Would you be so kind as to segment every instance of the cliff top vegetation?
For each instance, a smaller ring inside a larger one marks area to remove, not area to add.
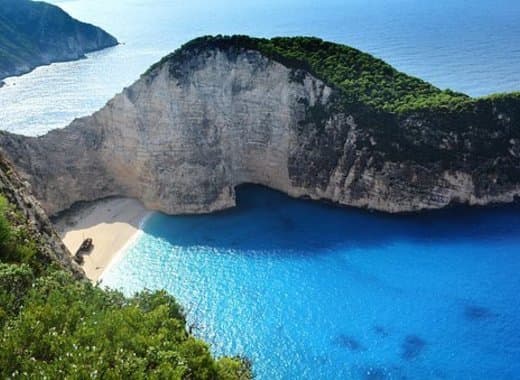
[[[182,62],[194,55],[208,49],[245,49],[256,50],[266,56],[295,70],[304,70],[319,78],[329,85],[340,90],[344,102],[368,105],[379,111],[395,113],[404,113],[421,110],[436,111],[458,111],[470,109],[478,102],[508,98],[520,99],[520,93],[502,94],[484,98],[473,98],[465,94],[448,90],[442,90],[425,81],[400,72],[382,60],[354,48],[313,37],[276,37],[271,39],[257,38],[242,35],[226,36],[206,36],[195,39],[185,44],[150,68],[150,71],[166,62]]]

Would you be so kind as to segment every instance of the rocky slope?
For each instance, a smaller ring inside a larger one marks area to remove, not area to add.
[[[26,183],[17,175],[15,170],[9,162],[0,154],[0,195],[4,196],[12,207],[11,222],[17,229],[22,228],[27,231],[31,239],[37,243],[36,251],[38,260],[41,264],[46,265],[54,264],[63,269],[74,274],[78,278],[84,278],[84,272],[72,259],[71,255],[60,239],[55,230],[39,203],[30,193],[30,186]]]
[[[0,80],[8,76],[19,75],[30,71],[36,67],[54,62],[74,60],[84,57],[86,53],[117,45],[117,40],[101,29],[89,24],[79,22],[57,7],[46,3],[27,0],[0,0]]]
[[[345,90],[323,77],[319,77],[299,61],[294,62],[252,47],[251,39],[215,37],[196,40],[155,65],[136,82],[91,116],[76,120],[69,126],[37,138],[18,136],[7,133],[0,134],[0,147],[29,182],[46,211],[53,214],[75,203],[115,195],[139,198],[149,208],[171,213],[204,213],[235,206],[235,187],[245,183],[261,184],[284,192],[292,196],[326,200],[339,204],[392,212],[440,208],[455,202],[475,205],[513,201],[520,193],[520,97],[516,94],[471,100],[464,96],[464,106],[438,109],[425,107],[406,112],[390,112],[348,97]],[[397,74],[384,65],[383,70],[394,78]],[[310,55],[315,49],[316,39],[307,48]],[[407,76],[398,72],[399,83]],[[411,77],[410,83],[425,84]],[[361,54],[356,51],[344,50],[349,54]],[[382,62],[371,58],[378,66]]]

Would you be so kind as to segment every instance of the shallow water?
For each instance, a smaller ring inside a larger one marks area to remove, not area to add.
[[[166,288],[184,304],[198,335],[208,340],[216,354],[244,354],[253,360],[258,379],[334,379],[338,378],[393,379],[520,379],[520,301],[520,208],[510,207],[482,210],[460,209],[414,217],[394,217],[291,200],[270,190],[248,187],[240,193],[240,208],[213,216],[173,217],[156,214],[146,223],[144,236],[105,277],[105,284],[131,292],[144,288]],[[51,0],[78,18],[102,26],[125,44],[89,55],[89,59],[39,68],[27,75],[9,79],[0,92],[0,129],[35,136],[91,113],[132,82],[153,63],[188,40],[203,34],[247,34],[269,37],[279,35],[313,35],[353,46],[386,60],[399,69],[438,85],[478,96],[495,92],[520,90],[520,2],[513,0],[326,0],[192,1],[160,0]]]
[[[457,209],[418,216],[390,216],[349,209],[340,209],[311,202],[291,199],[271,190],[248,186],[239,191],[239,208],[214,215],[174,217],[156,214],[146,223],[143,236],[104,277],[104,284],[130,293],[145,288],[153,289],[166,288],[186,307],[189,323],[196,325],[196,334],[210,342],[215,354],[244,354],[253,360],[258,379],[334,379],[338,378],[393,379],[520,379],[520,303],[518,297],[520,290],[520,209],[515,206],[487,209]]]
[[[51,129],[65,126],[75,118],[94,112],[125,86],[130,84],[153,63],[185,42],[197,36],[208,34],[248,34],[268,37],[280,35],[313,35],[353,46],[384,59],[401,70],[432,82],[442,88],[450,88],[477,96],[504,91],[520,90],[520,2],[512,0],[323,0],[318,2],[309,0],[264,0],[252,1],[232,0],[220,1],[198,0],[183,1],[173,0],[52,0],[77,18],[97,24],[115,35],[124,45],[89,55],[89,59],[39,68],[29,75],[8,80],[6,86],[0,90],[0,129],[31,135],[42,134]]]

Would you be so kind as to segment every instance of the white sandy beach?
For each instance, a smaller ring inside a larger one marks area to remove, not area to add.
[[[92,238],[94,247],[90,254],[85,255],[83,267],[88,278],[93,281],[98,281],[103,272],[118,253],[139,231],[139,226],[146,216],[150,214],[139,201],[127,198],[111,198],[90,203],[75,209],[69,210],[55,221],[56,227],[63,241],[73,255],[86,238]]]

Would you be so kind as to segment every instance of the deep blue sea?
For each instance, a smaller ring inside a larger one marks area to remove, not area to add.
[[[143,235],[121,260],[106,273],[103,281],[105,285],[122,289],[129,294],[142,289],[166,289],[177,297],[186,310],[197,335],[207,340],[216,354],[245,355],[252,359],[257,379],[520,379],[520,205],[479,210],[462,208],[413,216],[392,216],[350,209],[342,209],[307,201],[295,200],[271,190],[248,186],[239,191],[239,208],[213,215],[174,217],[156,214],[146,223]]]
[[[90,59],[38,68],[31,74],[9,80],[0,93],[0,129],[31,135],[42,134],[53,128],[63,127],[76,117],[87,115],[97,110],[125,86],[129,85],[154,62],[194,37],[209,34],[246,34],[265,37],[285,35],[311,35],[350,45],[380,57],[404,72],[423,78],[442,88],[449,88],[476,96],[505,91],[520,90],[520,1],[514,0],[219,0],[46,0],[60,6],[77,18],[99,25],[115,35],[124,45],[88,55]]]
[[[215,354],[245,355],[251,359],[258,379],[520,379],[520,206],[480,209],[457,209],[411,216],[392,216],[293,200],[273,191],[247,186],[239,192],[239,208],[210,216],[171,217],[155,213],[145,225],[143,234],[104,278],[104,283],[129,293],[145,288],[166,288],[183,304],[196,334],[210,342]],[[72,119],[94,112],[161,57],[198,35],[239,33],[267,37],[281,35],[313,35],[353,46],[382,58],[404,72],[426,79],[435,85],[480,96],[496,92],[520,90],[520,0],[260,0],[256,1],[162,0],[51,0],[78,18],[102,26],[125,44],[92,54],[85,60],[42,67],[23,77],[10,78],[0,92],[0,128],[32,136],[67,125]]]

